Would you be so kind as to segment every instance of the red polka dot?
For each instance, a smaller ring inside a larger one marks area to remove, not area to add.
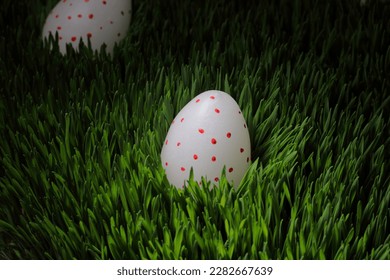
[[[106,5],[108,3],[106,1],[102,1],[103,5]]]
[[[179,146],[182,144],[179,142],[178,141],[176,145]]]
[[[185,171],[186,170],[185,167],[181,167],[181,171]]]
[[[244,149],[242,148],[240,148],[240,153],[243,153],[244,151]]]
[[[113,21],[110,21],[110,24],[113,24]]]
[[[197,160],[198,159],[198,155],[196,154],[193,155],[194,160]]]
[[[239,114],[241,114],[241,111],[238,111]]]
[[[59,40],[62,40],[64,38],[61,36],[60,35]]]
[[[212,156],[211,160],[214,162],[216,161],[216,156]]]
[[[183,122],[184,120],[184,118],[181,118],[180,122]]]
[[[57,29],[60,30],[63,28],[60,26],[58,26]]]
[[[166,140],[165,143],[166,146],[168,144],[168,140]]]
[[[216,107],[214,111],[217,113],[220,113],[220,110],[217,108]]]
[[[78,14],[78,18],[82,18],[82,14]]]
[[[202,128],[198,129],[199,133],[203,134],[204,133],[204,129],[200,129]]]
[[[78,39],[76,38],[78,37],[74,36],[72,38],[71,36],[71,41],[74,42]]]
[[[212,138],[211,141],[212,144],[216,144],[217,142],[215,138]]]
[[[218,176],[217,178],[216,176],[214,179],[215,182],[218,182],[219,180]]]
[[[93,19],[94,15],[93,14],[89,14],[88,18],[89,16],[89,19]]]
[[[233,168],[231,166],[228,170],[229,173],[233,172]]]
[[[86,1],[86,3],[90,1],[88,0],[84,0],[85,3]]]
[[[168,166],[168,162],[165,162],[165,166]]]
[[[245,129],[247,127],[245,123],[244,126]]]
[[[100,26],[100,30],[104,29],[102,28],[104,27]]]
[[[66,3],[67,1],[68,0],[63,0],[63,3]]]
[[[229,131],[226,135],[227,138],[231,138],[231,133]]]
[[[90,38],[92,37],[92,33],[87,33],[87,37]]]
[[[200,99],[198,99],[197,98],[196,103],[199,103],[200,101]]]
[[[69,21],[70,20],[73,18],[70,16],[67,17]]]
[[[215,99],[215,96],[210,96],[210,99]]]
[[[57,14],[56,13],[55,18],[59,18],[59,14]]]

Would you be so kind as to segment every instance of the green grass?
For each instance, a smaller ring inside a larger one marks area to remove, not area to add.
[[[56,1],[17,1],[5,0],[0,9],[0,258],[13,259],[390,259],[390,113],[390,6],[373,4],[363,8],[353,1],[247,1],[243,4],[221,1],[159,1],[152,5],[147,1],[134,1],[133,18],[128,36],[115,50],[113,57],[94,54],[85,47],[78,54],[72,51],[65,57],[43,45],[39,37],[46,16]],[[161,147],[172,119],[191,98],[209,88],[228,91],[238,102],[247,121],[251,139],[253,163],[236,191],[223,177],[218,188],[201,188],[191,179],[188,189],[179,190],[169,185],[160,162]]]

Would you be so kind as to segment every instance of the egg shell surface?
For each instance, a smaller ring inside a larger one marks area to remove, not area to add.
[[[191,168],[193,167],[194,179],[200,183],[203,176],[217,185],[225,166],[227,180],[235,186],[239,184],[249,166],[251,158],[251,150],[249,134],[245,120],[239,107],[235,100],[227,93],[215,90],[210,90],[200,94],[191,100],[177,115],[172,122],[162,147],[161,158],[162,164],[170,183],[178,188],[184,187],[189,178]]]
[[[48,38],[51,33],[54,37],[58,32],[58,42],[61,53],[66,54],[66,44],[71,44],[73,48],[77,50],[81,39],[87,45],[89,39],[93,50],[100,50],[101,46],[105,44],[107,53],[112,53],[115,44],[119,42],[125,37],[129,27],[131,16],[132,0],[62,0],[52,9],[45,22],[42,34],[43,39]]]

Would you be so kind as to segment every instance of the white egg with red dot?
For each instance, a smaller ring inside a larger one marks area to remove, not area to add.
[[[210,90],[200,94],[193,99],[180,111],[172,122],[163,145],[161,156],[161,160],[169,182],[178,188],[185,186],[189,178],[191,168],[193,169],[194,179],[201,183],[202,176],[216,184],[220,179],[224,166],[227,180],[235,186],[239,184],[248,169],[251,158],[251,150],[249,133],[245,120],[237,103],[230,95],[222,91]]]
[[[43,39],[48,38],[50,34],[54,37],[57,33],[60,52],[66,54],[66,45],[70,44],[77,50],[81,39],[86,44],[90,39],[92,50],[100,50],[101,46],[105,44],[107,53],[112,53],[115,44],[122,40],[125,36],[128,30],[131,18],[131,10],[132,0],[61,0],[52,10],[48,16],[44,25],[42,34]]]

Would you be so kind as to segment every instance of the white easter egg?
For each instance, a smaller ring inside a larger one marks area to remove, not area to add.
[[[235,100],[225,92],[214,90],[210,90],[200,94],[193,99],[177,114],[170,127],[163,145],[161,156],[162,164],[170,183],[178,188],[184,187],[189,178],[191,167],[193,170],[194,180],[201,182],[202,176],[214,183],[218,182],[225,166],[227,180],[235,186],[239,184],[249,166],[251,158],[251,150],[249,134],[245,120],[239,107]]]
[[[48,38],[51,33],[54,37],[58,33],[59,50],[64,54],[66,53],[66,45],[70,44],[77,50],[81,39],[86,44],[90,39],[92,50],[100,50],[101,46],[105,44],[107,53],[112,53],[115,44],[122,40],[125,37],[128,30],[131,18],[131,10],[132,0],[61,0],[52,10],[48,16],[44,25],[42,34],[43,39]]]

